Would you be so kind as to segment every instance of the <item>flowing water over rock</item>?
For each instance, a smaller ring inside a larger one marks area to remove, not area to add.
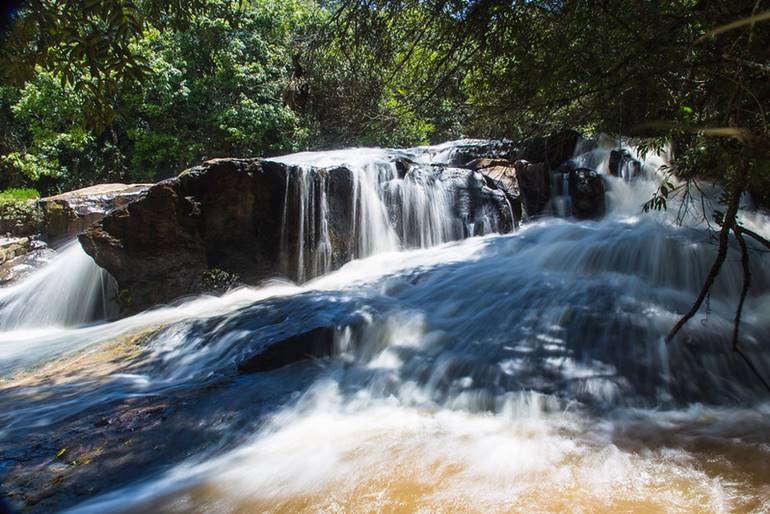
[[[94,263],[92,258],[85,253],[78,242],[73,242],[66,245],[54,259],[43,268],[22,283],[0,290],[0,330],[6,331],[21,328],[44,328],[60,326],[71,326],[108,318],[116,313],[112,300],[116,292],[111,279],[108,274]]]
[[[762,512],[770,509],[770,406],[760,385],[729,346],[740,275],[740,259],[729,258],[705,307],[670,346],[661,339],[693,300],[716,252],[713,234],[694,223],[673,224],[674,212],[640,215],[640,206],[654,190],[657,162],[647,161],[645,176],[632,181],[606,176],[608,216],[596,222],[542,217],[511,233],[456,240],[470,230],[448,217],[441,187],[427,187],[431,159],[454,159],[460,150],[449,146],[403,152],[421,171],[409,179],[374,152],[351,164],[351,152],[300,154],[279,159],[293,166],[349,166],[364,215],[355,215],[357,259],[313,279],[328,263],[323,180],[295,183],[304,211],[281,213],[287,219],[303,220],[303,248],[289,264],[309,271],[304,284],[275,281],[258,288],[239,288],[220,297],[202,297],[101,325],[54,327],[54,321],[5,327],[0,342],[0,471],[13,503],[32,512],[67,509],[73,512],[457,512],[605,511]],[[770,376],[770,315],[770,256],[754,251],[751,289],[741,330],[741,346],[765,376]],[[579,164],[607,174],[609,152],[599,148],[578,157]],[[753,228],[770,229],[763,216],[753,215]],[[557,193],[550,209],[561,210]]]

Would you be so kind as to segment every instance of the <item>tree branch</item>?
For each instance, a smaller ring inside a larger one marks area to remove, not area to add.
[[[738,347],[739,337],[739,330],[744,303],[748,293],[751,283],[751,273],[749,265],[749,256],[748,249],[739,227],[735,225],[733,230],[741,251],[741,258],[743,273],[743,284],[734,320],[733,336],[732,341],[732,351],[739,355],[766,389],[770,392],[770,384],[764,378],[759,371],[744,352]]]

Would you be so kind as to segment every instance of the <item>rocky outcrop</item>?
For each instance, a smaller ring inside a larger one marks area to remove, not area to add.
[[[514,163],[516,170],[522,198],[522,204],[525,216],[530,218],[542,214],[549,202],[550,198],[550,185],[551,173],[545,163],[532,163],[521,158]]]
[[[8,234],[18,237],[38,236],[47,242],[55,243],[78,234],[97,221],[112,209],[130,203],[151,185],[147,184],[102,184],[36,200],[10,203],[0,206],[0,234]]]
[[[531,218],[541,215],[549,204],[551,192],[551,172],[566,163],[573,155],[581,134],[571,129],[555,132],[548,136],[531,138],[518,143],[500,142],[495,145],[480,145],[473,151],[466,149],[463,155],[474,156],[474,160],[465,163],[464,167],[481,172],[500,184],[507,194],[517,220],[523,217]]]
[[[579,219],[594,219],[603,216],[605,212],[605,187],[604,182],[600,174],[593,170],[586,168],[577,168],[569,171],[568,184],[572,207],[572,215]]]
[[[214,268],[237,274],[246,282],[272,271],[278,259],[280,228],[265,221],[280,211],[285,179],[277,173],[266,172],[257,160],[241,159],[221,159],[211,161],[182,173],[179,177],[161,182],[151,187],[134,202],[115,210],[80,236],[81,244],[97,263],[112,274],[123,293],[125,308],[135,310],[201,291],[205,272]]]
[[[626,181],[632,181],[642,176],[642,167],[641,162],[633,158],[629,152],[625,149],[611,150],[609,160],[609,170],[611,175],[624,179]]]
[[[256,159],[215,159],[184,172],[180,176],[154,185],[127,206],[114,210],[79,237],[84,249],[116,279],[129,312],[206,290],[211,276],[237,277],[241,283],[254,284],[264,279],[280,276],[302,281],[334,269],[359,256],[361,238],[377,237],[377,231],[370,233],[371,215],[385,212],[368,196],[367,214],[363,212],[361,178],[344,166],[317,168]],[[404,161],[398,175],[404,174],[401,187],[426,188],[442,192],[436,199],[449,200],[456,227],[463,227],[449,238],[513,229],[514,221],[510,204],[505,192],[498,184],[481,173],[466,169],[426,166]],[[420,245],[419,237],[409,240],[415,219],[401,219],[415,214],[412,209],[399,208],[398,202],[410,197],[384,192],[388,221],[406,245]]]
[[[479,158],[467,163],[465,167],[483,174],[495,189],[501,190],[505,195],[512,212],[514,226],[517,226],[522,218],[522,208],[521,191],[518,179],[517,171],[514,165],[511,161],[504,159]]]

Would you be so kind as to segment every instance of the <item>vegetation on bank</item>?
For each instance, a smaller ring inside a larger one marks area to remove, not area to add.
[[[39,194],[36,189],[28,188],[10,188],[0,192],[0,204],[20,202],[39,198]]]

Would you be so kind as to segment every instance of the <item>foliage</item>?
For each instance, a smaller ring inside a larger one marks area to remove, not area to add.
[[[0,192],[0,235],[8,233],[15,235],[27,235],[39,232],[44,220],[44,213],[33,200],[39,196],[36,190],[21,188],[12,188]]]
[[[74,86],[85,94],[87,100],[84,105],[86,118],[90,123],[109,122],[113,114],[109,100],[121,82],[146,80],[152,71],[144,57],[134,52],[133,44],[142,37],[144,30],[151,26],[183,28],[196,13],[202,11],[206,4],[205,0],[30,0],[22,3],[14,13],[12,24],[3,36],[0,64],[0,79],[5,83],[19,86],[34,78],[40,68],[46,69],[59,77],[63,85]],[[83,70],[88,70],[88,77],[84,76]]]
[[[36,190],[29,188],[12,188],[0,191],[0,204],[11,202],[17,202],[30,200],[39,198],[39,194]]]
[[[13,31],[3,40],[7,59],[18,61],[0,87],[0,187],[31,185],[46,193],[109,181],[148,181],[168,176],[203,159],[226,155],[249,156],[286,152],[306,147],[313,134],[312,124],[283,101],[293,70],[294,53],[317,17],[315,5],[304,0],[206,1],[206,10],[182,8],[184,2],[161,10],[162,3],[113,0],[94,7],[75,8],[74,2],[31,2],[20,12]],[[34,45],[25,35],[30,26],[40,27],[52,9],[60,9],[64,27],[54,27],[56,41],[45,41],[50,51],[55,47],[66,53],[43,58],[37,50],[21,51],[19,44]],[[103,53],[89,51],[90,40],[66,33],[66,27],[83,22],[84,15],[94,26],[97,47],[115,31],[127,34]],[[120,9],[130,14],[114,27],[107,22]],[[93,102],[101,104],[96,111],[110,115],[94,118]],[[112,62],[113,52],[130,62]],[[135,13],[140,22],[130,21]]]

